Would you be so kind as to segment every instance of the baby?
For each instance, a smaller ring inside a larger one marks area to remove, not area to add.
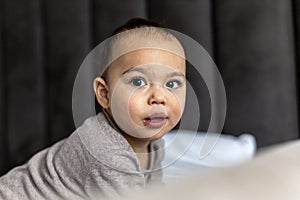
[[[186,90],[185,73],[185,60],[183,47],[173,34],[162,28],[157,24],[143,19],[132,19],[116,30],[113,37],[106,44],[103,66],[107,66],[102,75],[94,80],[94,89],[97,101],[101,106],[103,111],[94,116],[89,118],[67,138],[36,154],[24,165],[14,168],[0,179],[0,199],[91,199],[96,198],[114,199],[131,190],[143,190],[149,185],[161,182],[160,163],[163,157],[163,142],[160,138],[174,127],[179,121],[184,110]]]

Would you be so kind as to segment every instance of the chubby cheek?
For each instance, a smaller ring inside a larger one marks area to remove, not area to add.
[[[182,115],[184,107],[184,102],[179,101],[177,96],[174,96],[172,99],[174,100],[171,102],[169,102],[169,108],[170,112],[169,113],[169,118],[170,124],[172,127],[170,128],[173,128],[179,121]]]
[[[148,112],[147,109],[147,101],[144,95],[138,94],[134,94],[130,96],[128,102],[128,109],[131,119],[135,124],[139,126],[143,126],[143,120],[146,116],[147,117]]]
[[[178,123],[182,116],[184,110],[185,104],[186,90],[184,86],[182,89],[171,92],[170,97],[168,102],[168,106],[170,110],[169,115],[170,125],[171,123],[172,128]]]
[[[129,122],[128,121],[130,116],[129,115],[129,109],[128,111],[129,102],[131,95],[131,91],[130,91],[125,88],[124,88],[122,84],[120,84],[115,87],[114,90],[110,90],[110,108],[112,112],[114,120],[118,123],[118,122],[122,124],[118,124],[119,126]]]

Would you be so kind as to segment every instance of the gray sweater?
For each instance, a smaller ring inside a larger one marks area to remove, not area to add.
[[[116,199],[126,192],[134,190],[143,190],[150,184],[161,182],[161,171],[150,172],[160,168],[160,163],[163,157],[163,141],[159,140],[152,142],[150,147],[151,151],[149,171],[145,171],[141,168],[140,163],[135,153],[125,138],[111,126],[104,115],[101,113],[96,116],[89,118],[78,128],[73,132],[71,136],[36,154],[25,164],[15,168],[0,178],[0,199],[73,199],[94,199],[94,197],[106,199]],[[161,149],[157,151],[154,150]]]

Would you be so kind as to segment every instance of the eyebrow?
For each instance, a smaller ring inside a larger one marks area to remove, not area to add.
[[[130,69],[125,71],[121,74],[123,75],[130,72],[134,72],[135,71],[140,72],[145,74],[147,70],[146,70],[142,68],[132,68]]]
[[[183,73],[175,71],[173,72],[168,74],[167,76],[169,77],[180,76],[185,77]]]
[[[147,69],[141,68],[133,68],[128,70],[127,70],[122,73],[122,75],[123,75],[130,72],[136,72],[134,71],[139,72],[140,72],[144,74],[148,73],[147,72]],[[169,77],[179,76],[184,77],[186,76],[182,73],[177,71],[175,71],[170,73],[166,76]]]

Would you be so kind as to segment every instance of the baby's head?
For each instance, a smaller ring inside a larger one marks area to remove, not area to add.
[[[182,46],[175,36],[167,30],[162,28],[158,24],[142,19],[134,19],[117,29],[114,36],[107,43],[105,62],[107,67],[102,76],[95,79],[94,84],[94,89],[98,103],[99,103],[112,120],[127,136],[142,140],[154,140],[159,138],[172,129],[179,121],[184,110],[186,91],[185,68],[186,68],[184,51]]]

